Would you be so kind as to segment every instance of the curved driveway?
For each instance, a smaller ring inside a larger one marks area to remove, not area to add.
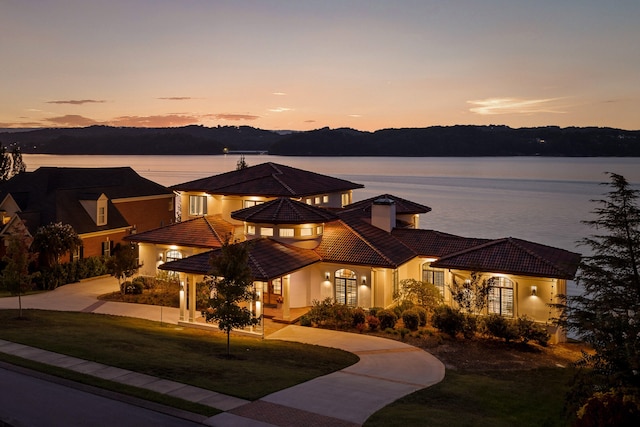
[[[276,339],[337,348],[354,353],[360,357],[360,362],[344,369],[268,395],[258,400],[213,417],[206,421],[207,425],[224,426],[306,425],[307,427],[325,425],[361,426],[370,415],[390,403],[406,395],[439,382],[444,378],[445,369],[443,364],[429,353],[401,342],[372,336],[290,325],[270,335],[266,339]],[[98,301],[96,296],[118,290],[118,283],[110,277],[66,285],[54,291],[22,297],[23,308],[90,312],[128,316],[177,324],[179,309],[135,304]],[[17,298],[2,298],[0,302],[0,308],[17,308]]]

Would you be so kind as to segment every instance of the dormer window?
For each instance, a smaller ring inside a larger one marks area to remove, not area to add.
[[[101,194],[83,194],[80,199],[81,204],[97,226],[105,226],[108,222],[108,197],[103,193]]]

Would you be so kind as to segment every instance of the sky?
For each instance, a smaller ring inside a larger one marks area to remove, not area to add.
[[[367,131],[389,128],[496,124],[514,127],[555,126],[593,126],[640,130],[640,0],[391,0],[253,0],[125,0],[0,0],[0,128],[111,126],[165,127],[198,124],[206,126],[248,126],[273,130],[303,130],[346,127]]]

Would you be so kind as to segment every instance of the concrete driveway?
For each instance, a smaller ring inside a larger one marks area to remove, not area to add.
[[[369,416],[390,403],[406,395],[439,382],[444,378],[445,367],[439,360],[425,351],[398,341],[373,336],[289,325],[269,335],[267,339],[291,341],[336,348],[354,353],[360,357],[359,362],[342,370],[266,396],[260,399],[208,419],[205,424],[215,426],[265,426],[304,425],[308,427],[325,425],[338,426],[355,426],[363,424]],[[63,286],[54,291],[22,297],[23,308],[89,312],[127,316],[177,324],[179,309],[138,304],[97,301],[99,295],[119,290],[117,281],[112,276]],[[17,297],[0,299],[0,308],[18,308]]]

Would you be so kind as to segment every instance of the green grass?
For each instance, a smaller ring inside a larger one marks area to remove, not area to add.
[[[531,427],[548,426],[566,426],[568,423],[563,413],[564,399],[572,373],[570,369],[554,368],[545,368],[519,371],[494,371],[483,373],[472,373],[447,370],[445,379],[440,383],[407,396],[380,410],[367,420],[364,427],[391,426],[412,426],[416,425],[437,427],[488,426],[496,427],[507,426]]]
[[[231,351],[234,358],[226,358],[226,335],[218,332],[190,329],[143,320],[124,317],[71,312],[54,312],[35,310],[23,310],[26,320],[17,319],[17,310],[0,310],[0,338],[11,341],[184,383],[242,398],[254,400],[268,394],[343,368],[357,362],[358,357],[348,352],[323,347],[234,335],[231,339]]]

